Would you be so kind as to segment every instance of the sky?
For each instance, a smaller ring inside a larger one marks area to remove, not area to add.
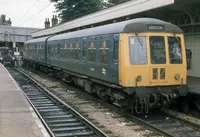
[[[3,14],[7,15],[6,16],[6,20],[9,20],[7,19],[11,18],[12,24],[12,26],[28,27],[39,28],[44,28],[44,24],[45,18],[49,18],[51,22],[51,20],[52,16],[57,14],[55,11],[54,3],[51,3],[50,5],[50,0],[0,0],[0,15]]]

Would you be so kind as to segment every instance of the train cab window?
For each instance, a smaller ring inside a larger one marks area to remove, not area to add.
[[[114,45],[113,54],[113,60],[116,61],[118,60],[118,56],[119,52],[118,54],[119,48],[119,41],[117,40],[118,41],[114,41]]]
[[[101,40],[101,44],[99,49],[100,55],[99,59],[100,63],[107,64],[108,64],[109,50],[108,41],[106,40],[102,41]]]
[[[76,43],[75,52],[76,60],[79,60],[80,58],[80,43]]]
[[[151,63],[154,64],[166,64],[166,55],[165,44],[164,37],[162,36],[150,36],[150,47]]]
[[[130,36],[129,39],[129,46],[130,62],[133,65],[147,64],[147,53],[146,38],[145,36]]]
[[[92,62],[96,62],[96,47],[95,42],[89,42],[88,51],[88,61]]]
[[[182,64],[182,51],[180,37],[175,37],[171,36],[173,37],[168,37],[169,54],[169,58],[170,64]]]

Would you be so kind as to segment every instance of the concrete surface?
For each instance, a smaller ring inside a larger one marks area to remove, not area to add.
[[[21,90],[10,74],[8,72],[0,62],[0,137],[49,137],[49,135],[34,111],[26,99]]]

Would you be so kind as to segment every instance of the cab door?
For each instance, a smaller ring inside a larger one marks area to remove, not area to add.
[[[158,85],[163,84],[166,82],[167,82],[166,75],[166,71],[168,64],[167,51],[168,51],[166,47],[167,47],[167,44],[165,40],[165,36],[161,35],[157,35],[153,36],[149,36],[150,55],[150,85],[154,86]]]

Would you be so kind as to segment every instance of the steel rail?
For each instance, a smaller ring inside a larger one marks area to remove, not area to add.
[[[77,118],[86,125],[92,130],[94,131],[94,133],[98,134],[98,136],[104,137],[108,137],[108,135],[101,130],[88,120],[78,112],[70,106],[63,101],[57,97],[52,93],[49,91],[39,83],[28,75],[19,69],[15,68],[18,71],[31,81],[33,85],[34,84],[40,91],[44,91],[44,93],[48,95],[52,100],[57,102],[58,103],[62,106],[63,106],[68,109],[70,109],[71,112],[77,116],[75,117],[79,117]],[[50,129],[48,125],[40,114],[40,113],[34,105],[26,94],[27,93],[23,93],[27,99],[29,103],[30,103],[34,110],[37,114],[47,130],[52,137],[56,137],[52,130]]]
[[[132,118],[132,121],[136,121],[140,124],[138,125],[143,125],[154,132],[155,133],[165,136],[170,137],[174,137],[175,135],[171,133],[174,133],[166,130],[168,129],[163,129],[156,125],[154,125],[150,122],[145,119],[139,118],[141,117],[133,116],[132,114],[128,113],[120,112],[120,109],[116,108],[116,107],[101,100],[90,95],[91,99],[99,102],[107,106],[112,109],[116,110],[116,111],[124,116],[131,118]],[[186,132],[187,128],[193,127],[192,125],[192,123],[185,123],[188,121],[184,121],[180,119],[175,118],[177,119],[172,119],[174,123],[175,122],[179,123],[175,126],[175,127],[182,123],[184,125],[185,125],[184,129],[182,129],[178,131],[175,131],[176,135],[178,132],[178,134],[182,134],[184,131],[185,130]],[[82,92],[80,93],[87,94],[89,97],[88,93],[84,92]],[[174,117],[169,117],[169,119],[170,119]],[[165,124],[164,122],[165,122],[164,120],[163,123],[161,124]],[[173,127],[173,122],[172,124],[171,122],[172,126],[171,127]],[[166,122],[166,124],[169,124],[169,123]],[[175,129],[176,128],[171,128],[171,129]],[[181,130],[183,130],[183,132],[181,132]],[[193,130],[195,128],[191,129]],[[156,118],[155,121],[156,123]],[[57,96],[56,98],[58,98]],[[163,120],[162,118],[161,120]],[[170,127],[168,128],[170,129]]]

